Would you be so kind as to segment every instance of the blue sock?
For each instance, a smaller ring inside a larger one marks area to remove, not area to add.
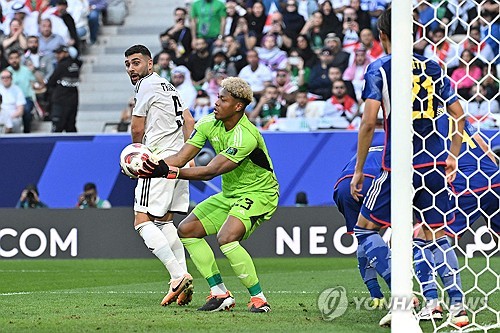
[[[368,259],[362,247],[358,246],[357,252],[358,266],[361,276],[370,293],[371,298],[383,298],[384,296],[381,291],[381,289],[377,279],[377,273],[374,267],[368,264]]]
[[[450,299],[450,305],[463,302],[463,296],[460,273],[458,270],[459,266],[458,260],[455,251],[451,247],[446,237],[446,236],[436,239],[437,246],[432,247],[438,275],[439,275],[444,285]]]
[[[422,291],[424,296],[427,301],[439,298],[438,297],[437,288],[434,278],[433,274],[434,266],[434,258],[432,253],[429,247],[425,247],[427,243],[425,240],[416,238],[413,241],[413,252],[415,269],[416,275],[421,285]]]
[[[378,274],[385,280],[390,289],[391,285],[391,274],[390,253],[390,249],[379,234],[377,230],[366,229],[356,226],[354,232],[357,238],[359,247],[362,247],[368,260],[369,265],[373,266]]]

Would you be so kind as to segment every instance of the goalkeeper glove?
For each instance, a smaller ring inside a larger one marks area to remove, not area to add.
[[[179,168],[172,166],[168,166],[163,160],[159,160],[158,164],[149,159],[145,161],[144,160],[142,168],[139,172],[139,177],[144,178],[153,178],[164,177],[168,179],[177,179],[179,174]]]

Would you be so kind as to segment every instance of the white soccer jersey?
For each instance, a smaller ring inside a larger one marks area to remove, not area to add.
[[[132,113],[135,116],[146,117],[145,130],[145,134],[143,140],[143,144],[147,145],[153,152],[162,157],[168,156],[179,151],[184,142],[182,127],[183,123],[182,112],[186,109],[185,104],[175,87],[169,82],[155,73],[152,73],[137,82],[135,88],[135,97],[136,103]]]

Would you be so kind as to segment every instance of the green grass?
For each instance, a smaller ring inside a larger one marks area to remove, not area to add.
[[[261,283],[272,307],[272,312],[265,314],[252,314],[245,309],[249,298],[245,289],[234,276],[226,260],[220,260],[219,265],[226,284],[236,297],[236,307],[232,312],[210,313],[200,313],[195,310],[204,303],[208,290],[206,282],[198,275],[194,266],[190,263],[190,270],[195,278],[195,292],[193,302],[187,307],[171,306],[162,308],[159,303],[168,287],[168,276],[163,266],[156,259],[121,260],[0,260],[0,332],[163,332],[167,331],[254,332],[390,332],[378,326],[378,321],[385,314],[385,310],[369,311],[365,309],[356,310],[353,298],[369,296],[357,272],[355,258],[331,259],[295,259],[273,258],[255,260]],[[347,290],[349,304],[346,314],[332,321],[324,321],[316,303],[320,291],[341,285]],[[477,280],[477,285],[491,291],[498,283],[491,273]],[[481,311],[478,315],[478,322],[491,325],[497,322],[491,311]],[[469,288],[476,284],[471,272],[463,272],[464,287]],[[469,262],[473,272],[480,272],[485,261],[475,260]],[[500,297],[492,294],[489,303],[497,312],[500,308]],[[494,257],[490,263],[490,267],[500,267],[500,257]],[[432,325],[422,325],[425,332],[432,331]]]

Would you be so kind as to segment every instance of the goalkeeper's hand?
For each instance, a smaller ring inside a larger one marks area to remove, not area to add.
[[[168,179],[174,179],[178,178],[179,173],[179,169],[177,167],[169,166],[165,163],[165,161],[161,159],[157,162],[155,162],[149,159],[144,161],[141,170],[139,170],[138,174],[140,178],[155,178],[164,177]]]

